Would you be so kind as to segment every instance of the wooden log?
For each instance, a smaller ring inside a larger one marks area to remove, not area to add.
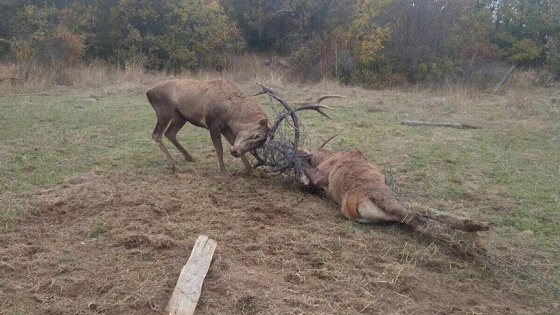
[[[217,245],[216,241],[206,236],[202,235],[198,237],[188,260],[182,269],[176,285],[168,304],[167,309],[168,314],[179,315],[190,315],[194,314],[201,292],[203,282],[211,263],[214,251]]]
[[[443,127],[447,127],[459,129],[480,129],[481,127],[458,123],[451,123],[433,122],[415,121],[405,120],[401,122],[402,125],[417,126],[422,126]]]

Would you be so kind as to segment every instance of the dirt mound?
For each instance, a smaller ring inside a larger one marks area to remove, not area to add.
[[[535,314],[553,310],[555,306],[543,304],[536,298],[476,265],[473,258],[413,233],[409,228],[396,224],[368,226],[347,222],[338,212],[338,207],[285,181],[262,174],[255,176],[234,175],[227,179],[210,172],[195,174],[143,176],[132,174],[92,174],[70,180],[55,187],[1,201],[19,204],[28,213],[15,218],[14,226],[0,237],[1,311],[25,314],[163,314],[179,273],[199,235],[204,233],[218,242],[212,265],[205,281],[196,314],[467,314]]]

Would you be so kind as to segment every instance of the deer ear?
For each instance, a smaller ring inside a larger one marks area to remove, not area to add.
[[[268,126],[268,119],[266,118],[262,118],[259,122],[260,127],[263,128]]]

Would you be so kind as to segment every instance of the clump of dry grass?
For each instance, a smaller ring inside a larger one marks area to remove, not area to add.
[[[58,86],[64,86],[78,88],[115,88],[119,90],[130,90],[155,84],[163,80],[178,77],[185,77],[203,80],[222,78],[241,84],[249,82],[265,82],[270,85],[282,85],[291,79],[290,68],[264,64],[266,57],[255,54],[248,54],[237,56],[233,56],[225,60],[225,68],[221,71],[205,69],[191,72],[186,71],[179,75],[173,75],[161,72],[153,72],[145,70],[144,60],[135,60],[128,63],[123,67],[110,66],[101,62],[92,62],[88,64],[81,64],[70,67],[56,68],[43,67],[38,64],[32,66],[26,65],[0,64],[0,91],[8,92],[22,87],[35,90],[44,90]]]
[[[153,73],[147,72],[141,62],[128,63],[124,68],[111,67],[101,63],[92,63],[88,65],[82,65],[64,70],[72,79],[70,86],[78,88],[86,88],[109,87],[121,90],[131,90],[158,82],[168,77],[163,73]]]
[[[291,79],[290,71],[290,67],[283,67],[278,65],[273,62],[268,66],[266,60],[273,60],[277,57],[271,57],[255,54],[247,54],[245,55],[240,55],[230,58],[228,67],[224,74],[226,77],[234,82],[265,82],[270,85],[280,85]]]
[[[25,81],[25,73],[21,67],[15,64],[9,63],[0,63],[0,93],[5,92],[11,91],[17,87],[21,87]]]
[[[126,89],[135,86],[149,84],[166,76],[165,74],[159,73],[150,73],[145,70],[141,60],[129,63],[123,68],[112,66],[99,62],[92,62],[88,64],[80,64],[69,67],[61,67],[55,68],[42,66],[38,63],[30,65],[0,64],[0,79],[12,79],[11,84],[12,89],[20,89],[22,88],[38,90],[44,90],[60,86],[64,86],[78,88],[94,88],[110,86],[118,86]]]
[[[4,64],[0,63],[0,79],[6,80],[9,79],[21,79],[23,78],[20,67],[14,64]]]

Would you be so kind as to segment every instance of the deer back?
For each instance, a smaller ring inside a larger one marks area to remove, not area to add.
[[[170,107],[177,112],[188,121],[197,126],[208,128],[212,125],[224,128],[239,129],[238,125],[252,124],[257,125],[262,118],[266,118],[266,115],[257,103],[242,92],[231,82],[224,80],[218,80],[202,81],[185,79],[167,81],[153,88],[150,93],[160,98]]]
[[[328,182],[327,193],[332,200],[339,203],[344,195],[356,190],[358,190],[391,195],[390,189],[384,184],[384,177],[374,164],[367,160],[359,149],[354,148],[339,152],[334,152],[322,149],[312,153],[310,164],[328,177]]]

